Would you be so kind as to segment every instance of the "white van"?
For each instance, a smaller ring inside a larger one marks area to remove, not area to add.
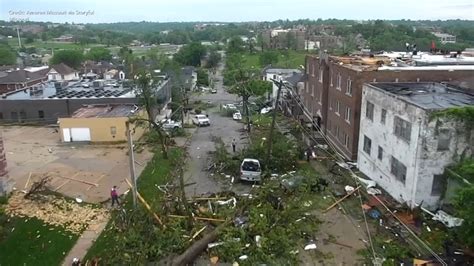
[[[261,181],[261,166],[259,161],[255,159],[253,159],[245,158],[242,162],[240,168],[240,178],[241,180],[250,181],[254,181],[258,182]]]

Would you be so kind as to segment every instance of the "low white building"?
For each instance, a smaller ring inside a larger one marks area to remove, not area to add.
[[[79,79],[79,75],[77,71],[63,63],[62,63],[55,65],[51,66],[51,67],[48,73],[48,80],[51,81],[66,81],[77,80]]]
[[[446,43],[456,43],[456,36],[450,34],[438,32],[433,32],[433,36],[434,35],[439,39],[441,43],[445,44]]]
[[[411,207],[421,204],[426,208],[435,209],[438,205],[440,200],[446,191],[447,178],[443,176],[445,167],[453,164],[463,156],[472,156],[474,144],[474,130],[464,125],[462,121],[447,117],[439,118],[434,118],[432,113],[454,107],[474,105],[474,96],[468,94],[439,83],[371,83],[363,86],[358,157],[358,167],[360,171],[373,180],[399,202],[406,203]]]

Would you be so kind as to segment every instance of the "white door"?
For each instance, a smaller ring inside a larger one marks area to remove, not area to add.
[[[91,141],[90,130],[89,128],[71,128],[71,133],[72,141]]]
[[[63,128],[63,138],[64,142],[69,142],[71,141],[70,128]]]

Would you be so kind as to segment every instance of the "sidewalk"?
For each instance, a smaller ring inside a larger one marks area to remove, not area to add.
[[[90,247],[92,246],[95,241],[105,228],[107,224],[110,219],[110,214],[106,220],[98,223],[94,223],[90,224],[88,228],[84,231],[68,254],[65,258],[62,264],[64,266],[70,266],[74,258],[78,258],[82,261]]]

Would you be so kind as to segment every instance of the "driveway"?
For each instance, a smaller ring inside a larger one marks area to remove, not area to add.
[[[210,152],[215,151],[215,138],[221,138],[225,144],[228,151],[232,153],[231,143],[234,137],[237,143],[236,147],[238,151],[248,144],[248,140],[246,134],[243,130],[243,124],[235,121],[230,117],[225,117],[219,114],[219,106],[207,111],[212,126],[197,128],[193,135],[188,148],[188,159],[184,176],[186,183],[196,183],[186,187],[186,193],[187,197],[191,197],[209,193],[213,193],[229,189],[237,193],[248,193],[252,185],[239,183],[233,184],[230,189],[230,179],[223,179],[212,175],[207,169],[211,160]],[[219,81],[215,82],[216,94],[206,93],[195,96],[190,100],[210,101],[217,106],[227,103],[233,103],[239,100],[237,96],[226,92],[223,85],[222,74],[223,64],[220,64],[216,72],[215,78]]]

